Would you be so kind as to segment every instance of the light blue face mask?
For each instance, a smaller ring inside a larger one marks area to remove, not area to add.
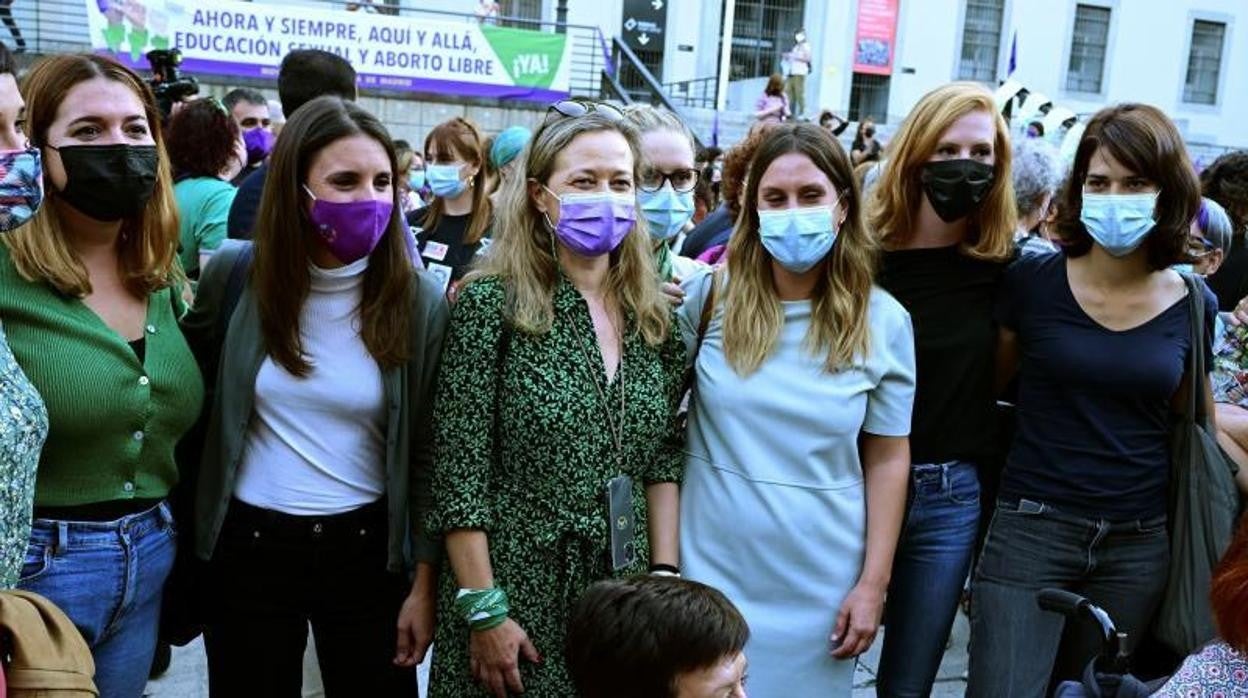
[[[818,206],[758,212],[761,242],[774,259],[788,271],[798,274],[807,272],[821,261],[831,249],[837,237],[836,225],[832,206]]]
[[[414,191],[419,191],[426,185],[426,174],[424,170],[412,170],[409,174],[409,182],[410,188]]]
[[[692,218],[694,211],[694,197],[692,192],[676,193],[669,183],[654,192],[638,191],[638,199],[652,238],[664,241],[669,240],[677,235]]]
[[[445,198],[453,198],[461,194],[467,186],[466,182],[460,179],[461,164],[429,164],[426,168],[426,179],[434,196]]]
[[[1139,247],[1155,225],[1154,214],[1158,193],[1118,195],[1084,193],[1081,214],[1081,220],[1092,239],[1114,257],[1122,257],[1131,253]]]
[[[1194,266],[1191,264],[1175,264],[1177,265],[1172,265],[1172,269],[1182,274],[1195,274]]]

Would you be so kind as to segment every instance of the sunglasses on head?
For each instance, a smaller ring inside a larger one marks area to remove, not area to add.
[[[544,125],[563,118],[578,118],[591,113],[597,113],[614,123],[622,122],[626,116],[619,108],[607,103],[584,100],[571,99],[556,102],[549,105]]]

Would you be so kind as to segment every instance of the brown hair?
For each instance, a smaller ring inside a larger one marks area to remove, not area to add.
[[[825,174],[839,196],[838,208],[846,213],[832,250],[822,262],[823,272],[812,297],[812,320],[806,334],[806,348],[816,356],[825,355],[824,366],[829,373],[841,370],[868,353],[869,341],[867,310],[873,283],[877,245],[864,227],[861,216],[859,187],[853,177],[849,158],[842,147],[824,128],[812,123],[782,124],[769,131],[759,145],[749,169],[742,209],[728,246],[728,282],[724,305],[724,354],[736,373],[745,377],[756,371],[775,349],[784,321],[784,313],[772,279],[771,258],[759,236],[758,195],[761,178],[775,161],[786,154],[801,154]]]
[[[156,184],[140,216],[123,220],[117,250],[126,289],[140,299],[159,289],[181,281],[182,277],[177,261],[179,230],[177,211],[173,195],[169,164],[160,128],[161,116],[149,87],[135,73],[109,57],[85,53],[54,55],[39,59],[24,81],[28,134],[32,145],[41,148],[48,145],[48,132],[67,94],[78,84],[101,77],[123,84],[139,97],[158,155]],[[88,271],[65,237],[55,206],[44,204],[29,223],[3,237],[17,270],[24,279],[44,281],[66,295],[84,297],[93,292]],[[59,196],[45,171],[44,186],[50,200]]]
[[[170,119],[166,144],[173,169],[179,177],[219,177],[237,157],[237,143],[240,136],[240,127],[222,103],[213,98],[201,98],[186,104]]]
[[[996,108],[993,95],[978,83],[954,82],[935,89],[925,95],[908,115],[889,146],[889,157],[868,201],[868,225],[886,246],[894,245],[914,234],[917,213],[922,202],[921,169],[936,150],[942,136],[958,119],[975,112],[985,112],[991,115],[995,124],[993,184],[978,209],[969,216],[966,237],[962,244],[963,253],[977,259],[1005,260],[1013,253],[1017,219],[1011,164],[1011,150],[1007,126]]]
[[[1239,652],[1248,654],[1248,515],[1241,519],[1234,537],[1214,572],[1210,595],[1213,614],[1222,639]]]
[[[1083,188],[1093,155],[1102,148],[1124,167],[1158,185],[1160,189],[1154,214],[1156,223],[1144,243],[1151,269],[1160,270],[1185,261],[1191,222],[1196,218],[1200,205],[1200,185],[1181,136],[1169,118],[1156,107],[1143,104],[1125,103],[1103,109],[1092,118],[1084,132],[1075,155],[1069,183],[1064,193],[1056,225],[1068,256],[1077,257],[1088,253],[1094,244],[1082,221]]]
[[[1248,151],[1240,150],[1222,154],[1201,173],[1200,178],[1204,195],[1222,206],[1231,220],[1234,238],[1242,238],[1248,229]]]
[[[578,695],[587,698],[666,698],[675,696],[675,683],[679,676],[713,666],[742,652],[749,637],[749,627],[738,609],[718,590],[691,580],[649,576],[595,582],[575,603],[571,613],[565,647],[568,668]]]
[[[739,217],[741,210],[741,196],[750,164],[759,145],[777,124],[760,124],[750,131],[746,138],[725,153],[721,174],[721,195],[733,217],[734,221]]]
[[[325,147],[343,138],[364,134],[381,144],[387,152],[392,173],[397,171],[395,151],[387,131],[376,118],[355,104],[337,97],[323,96],[304,104],[286,124],[273,152],[255,226],[255,258],[252,271],[266,353],[291,374],[305,377],[311,367],[303,350],[299,318],[310,289],[309,263],[315,230],[308,212],[308,194],[304,189],[313,160]],[[407,229],[402,220],[398,182],[392,180],[393,213],[389,228],[371,256],[364,278],[359,333],[369,352],[384,369],[395,366],[407,360],[413,269],[406,241]]]
[[[424,145],[424,157],[427,164],[434,162],[430,154],[431,146],[436,146],[440,153],[451,152],[467,163],[479,167],[472,193],[473,201],[470,221],[462,242],[467,245],[475,244],[481,240],[493,222],[493,205],[490,198],[488,168],[488,151],[484,150],[481,134],[473,123],[461,117],[455,117],[434,127],[426,137]],[[436,229],[444,212],[445,205],[441,197],[436,197],[428,207],[423,226],[427,230]]]
[[[783,76],[778,73],[771,75],[764,90],[765,94],[772,96],[779,96],[783,94],[785,84]]]

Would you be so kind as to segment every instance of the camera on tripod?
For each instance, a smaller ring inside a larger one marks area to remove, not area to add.
[[[183,58],[179,49],[155,49],[146,54],[153,76],[148,82],[152,89],[158,105],[165,118],[170,116],[174,104],[199,93],[199,84],[195,77],[183,74],[179,68]]]

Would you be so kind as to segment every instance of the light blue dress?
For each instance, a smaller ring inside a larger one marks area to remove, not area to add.
[[[870,354],[850,369],[830,375],[803,344],[811,318],[811,302],[783,302],[785,320],[776,349],[755,373],[743,378],[730,367],[723,352],[723,300],[727,294],[723,287],[716,293],[716,307],[696,360],[696,386],[689,416],[688,452],[680,512],[681,559],[684,576],[721,589],[742,612],[752,631],[746,653],[750,667],[750,692],[763,696],[850,696],[854,662],[835,660],[829,654],[829,640],[840,605],[860,577],[866,538],[865,488],[857,441],[861,432],[884,436],[905,436],[909,433],[915,381],[913,333],[908,313],[888,293],[874,287],[869,303]],[[691,353],[711,277],[708,273],[685,282],[688,299],[678,315]]]

